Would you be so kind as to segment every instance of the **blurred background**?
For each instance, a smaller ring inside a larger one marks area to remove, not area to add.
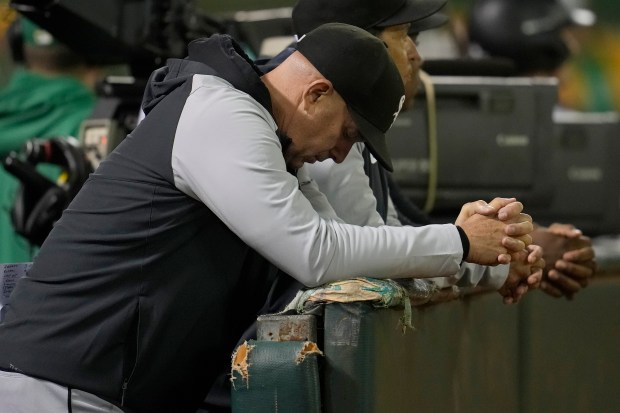
[[[620,104],[620,8],[615,0],[561,0],[571,7],[585,7],[593,11],[596,16],[596,24],[588,27],[581,27],[573,29],[574,45],[574,56],[564,69],[562,75],[564,80],[560,95],[560,102],[567,107],[589,111],[599,111],[619,110]],[[423,33],[424,38],[420,43],[422,52],[425,58],[460,56],[467,54],[467,15],[474,0],[450,0],[446,11],[451,17],[450,25]],[[224,1],[196,0],[196,7],[203,12],[216,18],[234,18],[235,12],[283,8],[281,16],[286,16],[286,8],[292,7],[296,2],[288,0],[232,0]],[[0,37],[3,37],[10,23],[14,18],[15,12],[9,9],[9,0],[0,0]],[[0,50],[0,85],[5,84],[13,66],[4,44]],[[446,35],[452,36],[457,43],[446,42]],[[282,30],[289,28],[282,25]]]
[[[543,298],[542,294],[528,294],[523,304],[506,308],[496,296],[482,295],[415,312],[415,332],[406,337],[407,361],[399,359],[392,366],[408,365],[400,382],[386,384],[382,389],[407,385],[398,398],[410,400],[421,411],[462,412],[493,411],[523,413],[620,412],[620,307],[617,296],[620,291],[620,118],[620,6],[617,0],[561,0],[577,23],[562,27],[561,36],[569,53],[552,71],[529,73],[497,51],[484,50],[482,36],[472,40],[471,18],[475,0],[449,0],[443,12],[450,17],[446,25],[420,33],[419,48],[432,82],[423,85],[412,110],[400,115],[390,133],[389,142],[394,161],[394,177],[405,194],[437,222],[450,221],[464,202],[498,196],[516,196],[538,223],[566,222],[574,224],[593,240],[600,271],[593,283],[573,300]],[[65,129],[21,130],[21,143],[10,150],[17,153],[21,144],[33,139],[72,135],[87,161],[79,171],[67,167],[82,155],[59,150],[62,159],[39,159],[32,143],[25,152],[12,155],[23,163],[19,181],[0,168],[0,247],[19,246],[19,255],[0,255],[0,263],[30,261],[40,243],[90,171],[137,125],[143,88],[148,75],[170,57],[183,57],[188,40],[219,32],[232,34],[252,58],[272,57],[293,41],[290,17],[295,0],[13,0],[0,0],[0,91],[22,67],[12,53],[16,38],[11,28],[21,12],[97,67],[98,80],[85,116]],[[25,218],[37,213],[16,236],[10,211],[20,204]],[[41,214],[40,201],[61,187],[64,201],[51,205]],[[386,325],[379,321],[376,331],[390,335],[386,351],[377,355],[379,365],[390,356],[392,339],[401,340],[378,328]],[[3,127],[0,109],[0,145],[18,133]],[[42,171],[38,162],[58,163],[63,171]],[[518,39],[500,51],[514,53],[526,42]],[[554,60],[556,49],[543,49],[542,57]],[[391,368],[384,380],[395,380]],[[53,180],[42,182],[39,172]],[[519,62],[534,62],[533,55]],[[29,91],[19,99],[26,101]]]
[[[590,9],[596,15],[596,23],[587,27],[576,27],[572,29],[574,38],[574,55],[563,71],[563,86],[560,91],[560,102],[568,107],[586,111],[607,111],[620,109],[620,7],[616,0],[561,0],[572,8],[578,7]],[[420,45],[421,54],[427,59],[433,58],[463,56],[468,55],[467,34],[468,15],[474,0],[449,0],[446,12],[451,16],[450,24],[439,29],[423,32]],[[233,0],[224,2],[203,0],[198,2],[203,10],[220,15],[229,15],[237,11],[293,7],[295,1],[277,0],[251,1]],[[457,43],[448,42],[440,43],[441,39],[446,40],[446,34]]]
[[[616,110],[620,107],[620,8],[615,0],[561,0],[570,7],[580,7],[590,9],[596,17],[596,23],[590,26],[572,28],[572,57],[563,69],[561,75],[562,83],[559,98],[562,105],[579,110],[598,112]],[[226,26],[225,20],[244,20],[253,19],[266,21],[244,35],[254,50],[260,47],[259,38],[250,38],[254,36],[267,36],[270,32],[275,35],[279,30],[282,35],[290,28],[285,19],[295,2],[290,0],[232,0],[224,2],[211,0],[195,0],[195,6],[200,12],[219,20]],[[445,11],[451,18],[449,25],[422,33],[420,50],[426,59],[464,56],[469,54],[467,32],[468,16],[473,0],[450,0]],[[0,37],[3,41],[0,51],[0,86],[7,82],[13,67],[7,48],[5,36],[7,30],[17,13],[9,7],[9,0],[0,0]],[[243,11],[270,10],[271,14],[244,14]],[[278,16],[283,18],[278,23]],[[230,24],[226,30],[231,29]]]

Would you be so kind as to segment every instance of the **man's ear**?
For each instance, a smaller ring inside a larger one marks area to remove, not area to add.
[[[307,111],[311,111],[315,103],[319,102],[323,97],[330,96],[334,90],[332,84],[329,80],[323,78],[315,80],[309,84],[306,88],[304,92],[304,109]]]

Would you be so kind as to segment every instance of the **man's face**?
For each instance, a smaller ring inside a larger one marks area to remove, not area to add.
[[[417,36],[410,37],[408,31],[411,24],[403,24],[401,25],[391,26],[386,28],[379,33],[378,37],[387,44],[388,50],[400,73],[404,83],[406,100],[403,106],[404,109],[410,106],[419,84],[419,72],[423,62],[415,43]]]
[[[286,132],[292,142],[284,153],[285,160],[288,166],[294,169],[298,169],[305,163],[321,162],[331,157],[337,164],[344,160],[353,145],[361,139],[356,126],[343,99],[336,92],[328,96],[323,96],[313,109],[308,111],[299,111],[291,125],[291,129]]]

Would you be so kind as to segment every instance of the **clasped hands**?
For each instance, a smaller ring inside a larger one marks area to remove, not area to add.
[[[536,226],[532,234],[533,242],[543,247],[546,265],[540,287],[542,291],[554,297],[565,297],[571,300],[574,295],[587,286],[597,270],[594,251],[591,239],[583,234],[571,224],[554,223],[548,227]]]
[[[532,234],[534,227],[531,216],[523,213],[523,205],[514,198],[496,198],[489,203],[482,201],[477,201],[465,204],[455,222],[459,226],[463,229],[469,240],[470,245],[468,255],[463,259],[468,262],[492,266],[500,264],[509,264],[509,274],[503,286],[498,290],[503,297],[506,304],[517,303],[528,290],[539,288],[545,266],[542,247],[532,244]]]

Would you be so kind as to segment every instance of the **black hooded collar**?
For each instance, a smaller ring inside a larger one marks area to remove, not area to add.
[[[151,74],[143,99],[142,108],[146,114],[163,98],[195,74],[203,74],[217,76],[229,82],[237,89],[250,95],[273,115],[271,100],[268,89],[260,78],[264,74],[252,61],[235,41],[228,35],[216,34],[208,38],[202,38],[192,41],[188,46],[188,56],[184,59],[168,59],[165,67],[158,69]]]
[[[268,90],[260,78],[263,74],[242,49],[240,45],[228,35],[217,34],[207,38],[203,38],[192,41],[188,47],[189,54],[188,60],[194,61],[205,64],[214,70],[216,75],[228,81],[237,89],[249,94],[272,114],[271,100]]]

